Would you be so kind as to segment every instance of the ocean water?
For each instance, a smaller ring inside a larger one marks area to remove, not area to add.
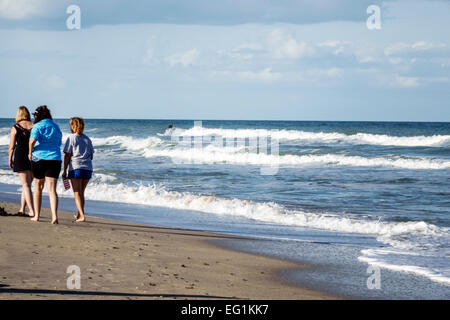
[[[351,258],[361,265],[371,265],[395,273],[413,275],[445,289],[450,287],[450,123],[290,121],[214,121],[204,120],[200,123],[189,120],[87,120],[85,133],[92,139],[95,149],[93,178],[87,189],[88,209],[114,218],[139,222],[220,232],[286,241],[352,247]],[[17,177],[8,169],[7,150],[12,119],[0,119],[0,183],[9,185],[8,193],[19,190]],[[68,120],[57,120],[66,139],[69,132]],[[300,259],[293,248],[284,254],[294,260]],[[60,183],[59,192],[62,197],[73,197]],[[102,211],[111,202],[117,204],[115,216],[111,207]],[[168,123],[173,122],[173,129],[167,130]]]

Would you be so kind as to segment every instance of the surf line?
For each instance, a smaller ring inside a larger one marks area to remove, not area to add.
[[[270,135],[234,138],[224,137],[217,135],[210,135],[206,136],[202,135],[194,135],[170,134],[171,142],[178,145],[185,146],[187,145],[192,151],[199,151],[204,149],[204,142],[208,143],[218,149],[229,147],[235,147],[245,149],[247,153],[270,155],[271,159],[270,164],[262,166],[260,169],[260,175],[275,175],[278,173],[279,165],[279,140],[274,138]],[[202,164],[204,159],[193,158],[191,157],[185,158],[171,157],[174,164]],[[202,131],[202,121],[194,121],[194,129]]]

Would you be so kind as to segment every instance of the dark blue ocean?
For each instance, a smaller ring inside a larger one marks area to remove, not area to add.
[[[94,176],[87,190],[87,214],[165,226],[247,235],[268,240],[249,244],[247,250],[310,263],[324,259],[321,265],[346,265],[362,273],[359,277],[335,282],[311,274],[298,280],[304,285],[330,287],[336,292],[347,296],[402,298],[450,298],[450,123],[300,121],[204,121],[195,123],[191,120],[86,120],[85,133],[92,139],[96,152],[94,158]],[[9,200],[19,194],[18,180],[8,167],[7,150],[12,119],[0,119],[0,196]],[[385,284],[404,283],[397,289],[391,287],[389,293],[365,289],[368,265],[380,268],[386,276]],[[64,191],[61,184],[58,189],[61,196],[71,201],[62,201],[63,207],[74,210],[71,191]],[[69,133],[68,120],[57,120],[64,134],[64,141]],[[418,284],[423,290],[413,290]],[[171,121],[174,128],[166,129]],[[324,254],[315,256],[321,249]],[[359,281],[356,287],[351,281]]]

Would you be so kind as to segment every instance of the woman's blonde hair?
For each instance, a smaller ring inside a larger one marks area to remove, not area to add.
[[[74,131],[77,135],[81,136],[83,134],[84,128],[84,121],[82,118],[76,117],[74,117],[70,119],[70,125],[74,127]]]
[[[16,122],[23,121],[21,120],[26,120],[30,121],[31,119],[30,113],[28,109],[24,106],[20,106],[18,109],[16,116]]]

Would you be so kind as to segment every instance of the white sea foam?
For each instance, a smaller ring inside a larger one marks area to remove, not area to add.
[[[10,138],[9,134],[2,134],[4,135],[0,135],[0,145],[9,145],[10,139]]]
[[[335,214],[320,214],[289,210],[278,204],[271,202],[258,203],[246,200],[218,198],[212,195],[199,195],[194,193],[169,191],[163,186],[151,185],[143,185],[129,186],[122,184],[113,185],[109,183],[114,180],[114,176],[95,173],[92,182],[89,186],[90,192],[86,195],[87,199],[168,207],[169,208],[198,211],[223,215],[233,215],[273,223],[315,228],[333,231],[368,234],[381,236],[388,235],[394,236],[412,232],[417,232],[434,235],[440,229],[424,222],[385,223],[364,219],[349,215],[344,216]],[[19,184],[19,180],[10,170],[0,170],[0,183]],[[386,238],[381,240],[386,242]]]
[[[96,172],[91,181],[87,195],[87,199],[165,207],[174,209],[198,211],[223,216],[236,216],[274,224],[296,226],[339,232],[363,234],[374,236],[388,247],[362,250],[359,260],[374,265],[394,270],[419,274],[441,283],[450,284],[450,275],[449,264],[450,230],[421,221],[415,222],[388,222],[380,223],[373,218],[363,218],[359,216],[307,212],[299,210],[289,210],[278,204],[269,202],[259,203],[245,200],[220,198],[210,195],[203,195],[170,191],[163,186],[147,185],[132,186],[120,184],[114,175]],[[139,157],[164,157],[197,163],[220,163],[261,166],[277,164],[281,166],[295,167],[308,166],[353,166],[386,167],[406,169],[428,169],[445,170],[450,168],[450,161],[428,157],[411,157],[389,156],[365,157],[340,154],[306,154],[302,155],[284,154],[280,156],[251,152],[247,152],[245,147],[236,147],[230,146],[222,148],[212,145],[206,146],[202,149],[189,149],[186,143],[177,145],[157,137],[139,138],[128,136],[112,136],[104,138],[91,137],[98,156],[112,150],[125,151]],[[351,135],[336,133],[319,133],[289,130],[244,130],[193,128],[187,130],[175,129],[175,134],[188,136],[209,135],[221,136],[227,138],[246,138],[270,136],[281,141],[299,141],[335,144],[357,144],[442,147],[450,145],[450,136],[441,135],[429,136],[400,137],[362,133]],[[9,170],[0,170],[0,182],[19,185],[18,177]],[[72,190],[64,191],[62,185],[58,183],[58,193],[64,197],[73,197]],[[5,130],[0,136],[0,145],[7,145],[9,141],[9,133]],[[64,134],[64,141],[68,134]]]
[[[10,139],[9,131],[8,129],[8,134],[1,134],[1,131],[0,134],[0,145],[9,145]],[[63,133],[62,142],[64,144],[66,140],[69,135],[69,133]]]
[[[238,129],[206,128],[197,126],[187,129],[175,128],[167,131],[163,134],[157,134],[160,136],[168,136],[172,135],[179,136],[218,136],[229,139],[232,138],[241,138],[270,137],[282,141],[292,141],[333,144],[362,144],[390,146],[426,146],[435,147],[450,146],[450,135],[412,136],[394,136],[382,134],[359,133],[353,134],[347,134],[336,132],[311,132],[299,130],[273,129],[275,130],[261,129]],[[9,144],[9,128],[0,128],[0,145]],[[106,138],[96,138],[99,142],[106,141],[106,144],[113,144],[114,140],[118,136]],[[65,138],[70,133],[65,133]],[[96,128],[90,130],[92,131],[96,129]]]
[[[163,144],[162,140],[156,137],[140,138],[136,138],[129,136],[110,136],[112,137],[100,138],[91,137],[91,140],[94,146],[94,147],[103,146],[111,146],[118,145],[129,150],[134,151],[144,150],[148,148],[159,146]]]
[[[195,127],[188,129],[177,128],[165,135],[192,136],[220,136],[226,138],[248,138],[269,136],[280,141],[301,141],[332,144],[340,143],[359,144],[405,146],[429,146],[434,147],[450,145],[450,135],[414,136],[393,136],[381,134],[358,133],[349,135],[337,132],[311,132],[299,130],[287,130],[247,129],[232,129],[214,128]]]
[[[165,207],[177,209],[198,211],[222,215],[230,215],[253,219],[266,222],[295,226],[310,227],[326,230],[353,233],[359,233],[382,236],[397,236],[413,232],[425,235],[434,235],[440,232],[439,228],[424,222],[380,223],[375,220],[360,219],[356,216],[348,215],[344,216],[335,214],[320,214],[286,209],[281,205],[271,202],[259,203],[247,200],[219,198],[211,195],[199,195],[194,193],[169,191],[164,186],[151,185],[127,186],[122,184],[114,185],[101,183],[90,185],[89,199],[140,204]]]
[[[450,273],[448,269],[448,264],[441,265],[443,260],[442,255],[448,260],[450,253],[448,249],[450,243],[449,230],[422,221],[414,222],[381,222],[350,215],[341,215],[326,213],[313,213],[296,210],[289,210],[278,204],[271,202],[259,203],[247,200],[219,198],[211,195],[200,195],[187,192],[178,192],[170,191],[161,186],[126,186],[121,184],[113,186],[102,183],[90,185],[89,199],[131,203],[185,210],[190,210],[225,216],[235,216],[274,224],[305,227],[338,232],[364,234],[376,236],[379,241],[391,246],[397,254],[391,257],[384,255],[384,259],[363,253],[361,261],[375,264],[395,270],[418,273],[440,283],[450,283]],[[416,255],[408,260],[403,256],[412,252]],[[441,248],[447,248],[445,252]]]
[[[404,169],[420,169],[437,170],[450,168],[450,161],[439,159],[433,159],[425,157],[416,157],[402,158],[397,156],[393,157],[375,157],[371,158],[358,156],[350,156],[334,154],[314,155],[275,155],[262,153],[258,154],[254,152],[242,152],[241,148],[218,148],[209,146],[202,149],[198,148],[186,149],[179,148],[173,149],[151,149],[144,150],[143,155],[148,158],[155,157],[169,157],[173,159],[178,163],[182,162],[203,164],[212,163],[216,164],[221,163],[245,165],[266,166],[270,166],[277,165],[287,167],[316,166],[332,165],[333,166],[347,166],[388,167]]]
[[[414,232],[414,231],[395,233],[388,233],[377,236],[377,240],[390,246],[387,247],[366,249],[361,250],[361,255],[357,260],[382,268],[416,274],[424,276],[434,281],[450,285],[450,228],[440,228],[424,222],[419,222],[424,224],[421,232]]]
[[[275,224],[313,228],[335,232],[364,234],[375,236],[381,242],[390,246],[385,248],[362,251],[361,261],[395,270],[418,273],[436,281],[450,283],[450,275],[447,262],[441,266],[443,259],[449,259],[450,230],[421,221],[413,222],[381,222],[376,219],[346,214],[314,213],[297,210],[289,210],[278,204],[271,202],[264,202],[260,203],[246,200],[221,198],[210,195],[203,195],[187,192],[178,192],[167,190],[164,186],[150,185],[138,185],[132,186],[121,184],[110,184],[116,180],[113,175],[95,173],[86,196],[90,200],[95,200],[157,206],[182,210],[189,210],[224,216],[235,216]],[[0,170],[0,183],[19,184],[19,180],[10,170]],[[57,190],[62,197],[73,197],[71,190],[64,191],[60,183]]]
[[[0,169],[0,181],[1,183],[10,184],[20,184],[18,175],[16,174],[11,170],[6,170]]]
[[[190,141],[175,145],[171,142],[164,141],[157,137],[139,138],[135,138],[128,136],[115,136],[106,138],[92,138],[94,146],[117,146],[134,153],[138,156],[143,156],[148,158],[159,157],[167,157],[172,159],[176,163],[217,164],[223,163],[228,164],[263,166],[271,166],[275,165],[283,167],[320,166],[329,166],[386,167],[415,170],[416,169],[439,170],[450,168],[450,161],[442,159],[435,159],[427,157],[401,157],[397,156],[387,157],[367,157],[333,154],[328,154],[316,155],[312,154],[300,155],[294,155],[290,154],[278,155],[267,153],[259,153],[244,146],[238,147],[234,146],[218,147],[214,145],[207,145],[202,148],[189,148]]]
[[[391,248],[381,248],[379,249],[366,249],[361,251],[362,256],[358,257],[358,260],[382,268],[398,271],[417,274],[428,278],[434,281],[450,285],[450,267],[448,262],[450,258],[448,254],[446,256],[425,254]]]
[[[113,175],[96,172],[94,171],[91,181],[91,183],[101,184],[102,183],[107,183],[116,182],[117,180],[117,178]]]

